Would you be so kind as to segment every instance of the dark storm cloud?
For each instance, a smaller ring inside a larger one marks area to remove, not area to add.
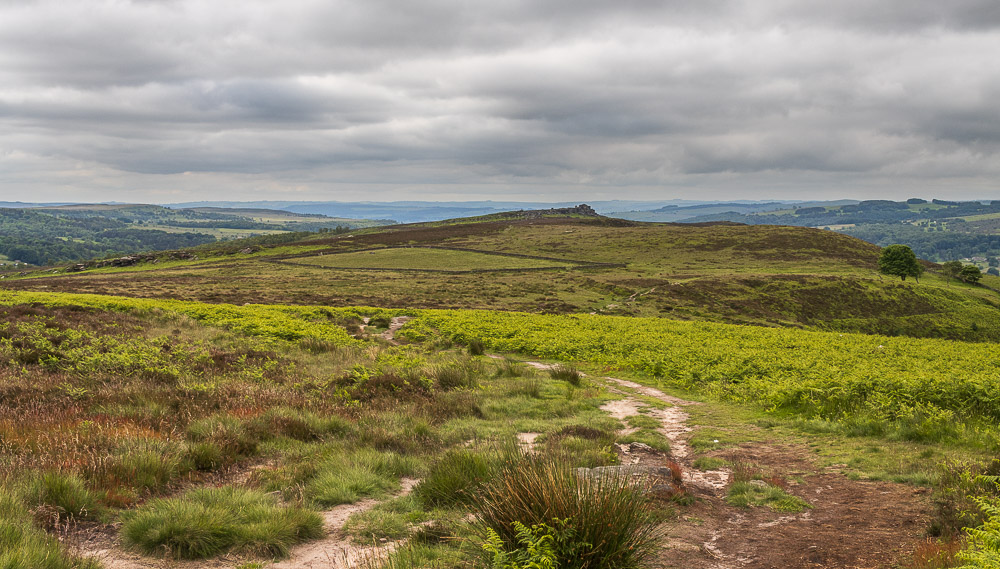
[[[963,188],[990,192],[1000,171],[1000,116],[993,110],[1000,86],[994,58],[1000,51],[1000,5],[991,0],[861,2],[587,0],[464,2],[456,0],[301,1],[282,3],[259,1],[111,0],[8,2],[0,6],[0,185],[5,195],[50,186],[52,199],[66,199],[71,187],[94,199],[154,200],[171,192],[219,191],[218,197],[253,197],[277,189],[309,198],[336,197],[323,193],[353,182],[399,184],[426,189],[431,184],[477,184],[502,191],[528,184],[654,195],[658,188],[731,188],[744,180],[756,190],[804,179],[804,187],[840,197],[846,184],[885,188],[961,178]],[[264,181],[248,191],[246,175]]]

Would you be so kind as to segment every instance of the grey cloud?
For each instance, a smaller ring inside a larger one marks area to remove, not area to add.
[[[206,178],[236,195],[250,176],[269,181],[259,187],[295,187],[315,195],[341,180],[417,185],[440,184],[624,186],[647,192],[653,187],[729,186],[732,176],[752,177],[760,187],[779,187],[788,180],[809,180],[805,187],[837,187],[837,180],[885,185],[892,179],[961,177],[966,186],[988,187],[1000,164],[1000,121],[993,108],[1000,86],[993,59],[1000,50],[995,1],[800,2],[795,0],[741,1],[564,0],[475,3],[441,0],[304,1],[286,4],[270,2],[110,1],[23,2],[0,5],[0,149],[10,164],[43,163],[73,171],[46,175],[46,168],[17,169],[19,185],[30,177],[126,188],[125,180],[176,180],[181,188]],[[103,172],[89,181],[81,172]]]

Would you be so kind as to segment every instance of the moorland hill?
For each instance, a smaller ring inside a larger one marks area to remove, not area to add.
[[[30,273],[3,281],[11,289],[106,293],[140,297],[197,299],[209,302],[439,308],[477,308],[552,313],[589,313],[641,316],[972,340],[1000,340],[1000,297],[987,287],[944,280],[928,262],[928,273],[919,282],[903,281],[877,273],[879,247],[840,233],[804,227],[717,223],[683,224],[643,223],[599,216],[587,208],[533,212],[513,212],[435,222],[359,229],[345,234],[296,234],[292,242],[243,248],[240,241],[201,246],[193,259],[168,254],[148,256],[127,267],[88,268],[70,275],[61,269]]]

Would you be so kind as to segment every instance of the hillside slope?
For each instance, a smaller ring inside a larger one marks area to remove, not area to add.
[[[160,259],[123,268],[108,267],[71,274],[30,275],[2,281],[4,288],[83,292],[238,303],[283,303],[445,308],[477,308],[557,313],[592,313],[667,317],[671,318],[974,340],[1000,340],[1000,296],[986,288],[947,282],[930,272],[918,283],[881,276],[874,270],[880,248],[843,234],[801,227],[722,224],[647,224],[580,214],[566,215],[517,212],[474,219],[366,229],[343,235],[313,235],[300,242],[262,249],[199,251],[198,259]]]

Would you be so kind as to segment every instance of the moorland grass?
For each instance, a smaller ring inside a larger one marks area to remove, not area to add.
[[[559,364],[549,368],[549,374],[552,379],[565,381],[578,388],[582,383],[582,374],[574,366],[566,364]]]
[[[319,467],[313,478],[306,484],[305,493],[316,504],[326,507],[355,502],[363,497],[380,497],[399,488],[400,477],[414,474],[419,466],[415,459],[393,452],[382,452],[366,448],[362,448],[346,455],[332,457]]]
[[[595,477],[578,475],[569,463],[556,457],[515,452],[508,452],[502,457],[496,478],[475,495],[472,505],[484,528],[492,529],[510,548],[516,548],[519,542],[515,522],[527,525],[543,524],[555,525],[554,519],[564,520],[568,529],[572,529],[573,539],[556,552],[558,567],[573,568],[634,568],[654,552],[659,535],[652,521],[650,506],[642,492],[628,477],[614,475]]]
[[[295,506],[280,506],[274,498],[259,491],[228,487],[216,488],[197,488],[174,498],[156,499],[135,510],[123,515],[122,539],[125,544],[147,554],[158,554],[178,559],[198,559],[210,557],[232,550],[244,554],[271,558],[287,556],[291,547],[299,542],[320,537],[323,529],[322,519],[315,513]]]
[[[95,518],[100,511],[100,507],[94,493],[74,474],[50,471],[34,475],[26,484],[24,494],[25,500],[30,506],[52,508],[58,520],[63,521],[70,519],[83,520]]]
[[[7,569],[101,569],[101,563],[91,558],[80,558],[67,554],[61,547],[58,541],[33,525],[31,516],[23,503],[6,489],[0,487],[0,568]]]
[[[812,507],[804,500],[787,492],[779,487],[772,485],[760,480],[751,480],[749,481],[736,481],[731,484],[727,493],[726,502],[733,506],[745,508],[765,506],[775,511],[784,512],[799,512]]]
[[[497,458],[494,453],[480,452],[467,449],[454,449],[447,452],[431,466],[426,476],[414,490],[415,495],[427,508],[451,507],[470,503],[476,493],[495,476]]]

